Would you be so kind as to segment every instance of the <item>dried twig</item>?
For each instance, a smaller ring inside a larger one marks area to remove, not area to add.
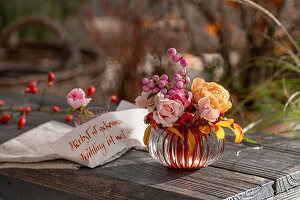
[[[300,48],[296,42],[288,32],[281,22],[271,13],[266,9],[261,6],[250,0],[227,0],[229,1],[238,2],[242,4],[248,5],[260,11],[266,15],[271,19],[281,28],[293,45],[297,50],[297,51],[300,55]]]

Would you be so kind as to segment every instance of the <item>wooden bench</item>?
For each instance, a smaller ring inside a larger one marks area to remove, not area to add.
[[[146,152],[139,150],[132,149],[120,158],[103,166],[92,169],[84,167],[78,170],[52,170],[46,169],[42,170],[24,169],[0,169],[0,199],[128,199],[234,199],[300,199],[300,141],[276,136],[260,138],[253,136],[263,145],[256,145],[245,142],[236,145],[229,138],[226,142],[225,152],[216,163],[208,167],[193,171],[177,171],[163,166],[158,163]],[[0,125],[0,144],[42,123],[53,118],[45,113],[30,113],[25,129],[21,130],[17,129],[16,118],[7,125]],[[48,106],[57,105],[62,108],[67,107],[65,99],[54,97],[47,97]],[[11,101],[16,92],[0,93],[0,98],[7,102]],[[38,106],[39,95],[28,95],[27,97],[33,107]],[[56,119],[63,120],[63,115]]]

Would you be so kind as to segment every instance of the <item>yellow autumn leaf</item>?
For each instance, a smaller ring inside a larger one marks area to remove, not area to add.
[[[151,125],[149,125],[145,130],[144,136],[143,140],[145,145],[147,146],[150,134],[151,130]]]
[[[220,140],[224,139],[225,133],[224,129],[223,128],[219,126],[218,130],[216,132],[215,130],[216,137],[217,135],[218,140]]]
[[[226,122],[227,120],[228,122],[233,123],[234,121],[235,120],[226,118]]]
[[[189,149],[189,153],[193,153],[195,148],[195,140],[194,136],[189,128],[188,135],[188,139]]]
[[[236,143],[240,143],[243,139],[243,133],[242,129],[239,125],[234,123],[233,125],[234,127],[234,131],[236,135],[235,142]]]
[[[230,127],[232,123],[231,123],[227,121],[220,121],[216,123],[217,126],[228,127],[229,128]]]
[[[153,126],[152,127],[156,130],[156,124],[155,123],[151,125]]]
[[[178,130],[173,127],[168,127],[167,129],[176,134],[180,137],[182,138],[183,141],[184,139],[183,137]]]
[[[213,132],[217,131],[219,128],[219,126],[217,126],[211,122],[209,122],[209,124]]]
[[[208,125],[201,125],[200,124],[199,129],[202,133],[207,134],[211,132],[211,131]]]

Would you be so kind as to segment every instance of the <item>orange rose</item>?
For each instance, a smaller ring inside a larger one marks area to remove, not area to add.
[[[191,90],[193,94],[193,101],[194,103],[198,103],[199,99],[203,98],[204,97],[208,97],[210,100],[210,105],[213,109],[217,109],[221,112],[219,113],[224,113],[229,110],[232,106],[232,104],[229,100],[230,95],[229,94],[229,93],[225,88],[218,84],[214,82],[204,82],[206,81],[200,78],[195,78],[192,85]]]

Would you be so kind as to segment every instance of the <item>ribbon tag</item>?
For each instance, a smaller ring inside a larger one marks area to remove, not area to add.
[[[143,121],[144,117],[148,112],[147,110],[138,108],[129,110],[106,113],[94,119],[89,121],[74,129],[50,145],[55,152],[63,158],[93,168],[112,160],[119,153],[134,146],[143,146],[143,137],[146,126]]]

